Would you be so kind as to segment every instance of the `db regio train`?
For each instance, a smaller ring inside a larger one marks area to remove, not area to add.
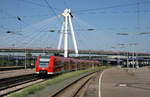
[[[89,60],[84,60],[72,58],[67,58],[55,56],[39,56],[37,57],[36,66],[36,73],[39,74],[54,74],[66,72],[73,71],[77,70],[86,69],[90,67],[95,67],[100,65],[99,61]]]

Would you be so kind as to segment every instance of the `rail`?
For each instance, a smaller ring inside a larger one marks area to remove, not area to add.
[[[27,75],[13,77],[2,79],[0,79],[0,97],[6,95],[7,95],[18,90],[22,89],[23,88],[19,88],[14,90],[9,91],[11,90],[7,91],[4,91],[14,87],[27,83],[32,82],[38,80],[39,80],[39,79],[38,75],[34,74],[29,74]]]
[[[68,97],[76,97],[78,93],[82,88],[83,87],[89,82],[94,75],[96,73],[100,71],[94,71],[96,72],[92,72],[82,77],[81,77],[74,81],[63,87],[56,91],[52,94],[51,94],[47,97],[61,97],[61,94],[64,94],[62,93],[66,91],[74,85],[78,84],[79,80],[81,83],[80,84],[74,91],[71,95],[71,96]]]

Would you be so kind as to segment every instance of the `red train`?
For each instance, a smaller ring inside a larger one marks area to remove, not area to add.
[[[60,57],[54,56],[48,56],[50,57],[46,56],[48,57],[44,56],[46,57],[40,56],[38,56],[36,64],[36,73],[39,74],[53,74],[67,72],[75,70],[85,69],[93,66],[99,66],[99,62],[98,61],[84,60],[69,58]]]

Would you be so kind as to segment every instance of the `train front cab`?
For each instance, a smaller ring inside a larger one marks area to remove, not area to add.
[[[38,56],[36,64],[36,73],[39,74],[53,74],[53,68],[54,60],[54,56],[48,57],[44,57]]]

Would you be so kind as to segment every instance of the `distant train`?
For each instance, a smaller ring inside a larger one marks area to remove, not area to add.
[[[78,70],[82,69],[86,69],[90,67],[100,66],[98,65],[100,65],[99,61],[87,60],[83,60],[71,58],[67,58],[55,56],[38,56],[36,63],[36,73],[39,74],[54,74],[66,72]]]

